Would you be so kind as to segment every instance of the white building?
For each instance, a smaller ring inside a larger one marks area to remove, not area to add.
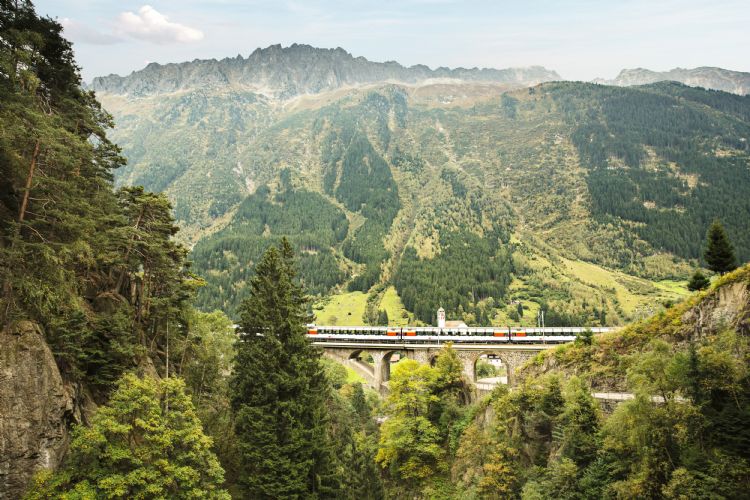
[[[446,321],[446,316],[445,311],[441,306],[437,312],[437,327],[442,329],[443,328],[467,328],[467,325],[462,321]]]

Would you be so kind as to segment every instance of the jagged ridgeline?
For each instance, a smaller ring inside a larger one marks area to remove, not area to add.
[[[119,125],[113,136],[130,160],[117,180],[165,190],[174,202],[183,238],[195,244],[191,259],[208,284],[199,295],[202,308],[223,307],[231,313],[260,250],[282,235],[293,236],[302,256],[302,273],[309,290],[320,295],[367,291],[376,314],[381,292],[392,286],[412,317],[429,323],[440,304],[453,316],[480,323],[517,321],[532,323],[539,308],[563,322],[618,322],[680,294],[669,280],[685,280],[699,260],[704,233],[715,218],[722,218],[742,262],[750,259],[750,153],[750,98],[671,83],[626,88],[580,83],[536,83],[556,76],[534,72],[484,74],[480,70],[445,74],[368,62],[339,52],[296,46],[264,49],[244,59],[151,66],[126,78],[109,77],[94,84]],[[267,214],[313,203],[316,209],[301,209],[299,227]],[[331,229],[328,221],[348,221]]]

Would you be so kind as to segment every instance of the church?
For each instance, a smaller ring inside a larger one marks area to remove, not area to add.
[[[443,329],[443,328],[450,329],[465,328],[469,327],[462,321],[446,321],[445,311],[441,306],[437,312],[437,327]]]

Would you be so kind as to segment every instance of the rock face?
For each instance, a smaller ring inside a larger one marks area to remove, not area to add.
[[[100,93],[139,96],[161,94],[187,90],[224,87],[249,89],[261,94],[283,99],[302,94],[313,94],[346,86],[383,82],[417,83],[433,79],[447,79],[463,81],[477,81],[529,85],[560,79],[557,73],[538,66],[526,68],[491,69],[440,68],[433,70],[423,65],[405,67],[394,61],[382,63],[372,62],[362,57],[354,57],[343,49],[321,49],[306,45],[294,44],[283,49],[279,44],[256,50],[247,58],[240,56],[218,60],[213,59],[162,65],[151,63],[143,69],[124,77],[113,75],[95,78],[90,88]]]
[[[682,318],[683,323],[692,330],[691,333],[694,338],[700,338],[709,333],[716,333],[725,328],[730,328],[745,336],[750,335],[750,281],[739,281],[719,288],[713,293],[708,295],[698,306],[687,311]]]
[[[692,69],[677,68],[664,72],[657,72],[642,68],[630,69],[623,69],[614,80],[599,79],[595,82],[606,84],[621,86],[643,85],[663,81],[676,81],[691,86],[723,91],[740,95],[750,95],[750,73],[734,71],[713,67],[701,67]]]
[[[41,468],[54,468],[58,466],[67,451],[69,440],[68,426],[75,418],[75,399],[64,383],[52,354],[39,328],[33,323],[25,321],[16,324],[0,333],[0,499],[20,498],[34,473]]]

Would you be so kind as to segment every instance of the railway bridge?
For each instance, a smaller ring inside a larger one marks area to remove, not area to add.
[[[408,358],[427,364],[433,364],[443,344],[427,343],[383,343],[376,340],[371,342],[346,340],[332,341],[312,341],[321,348],[326,356],[350,366],[365,378],[368,385],[382,393],[387,392],[387,383],[390,378],[391,363],[394,355],[403,353]],[[507,383],[512,386],[515,382],[515,370],[541,351],[555,347],[551,344],[473,344],[453,343],[453,347],[462,363],[465,379],[473,384],[477,383],[476,370],[477,361],[483,356],[493,356],[500,359],[507,371]],[[366,361],[365,356],[372,357],[372,365]]]
[[[477,361],[484,356],[493,357],[499,360],[506,369],[508,385],[514,385],[517,369],[538,353],[560,344],[574,341],[578,335],[605,333],[614,329],[610,327],[469,327],[464,324],[451,325],[444,322],[444,313],[441,308],[438,312],[438,327],[331,326],[308,325],[308,338],[316,345],[322,348],[325,355],[350,366],[362,375],[371,387],[383,393],[388,391],[391,364],[396,354],[424,363],[432,364],[443,346],[450,341],[462,363],[465,379],[473,385],[475,390],[489,390],[486,383],[477,384],[476,369]]]

